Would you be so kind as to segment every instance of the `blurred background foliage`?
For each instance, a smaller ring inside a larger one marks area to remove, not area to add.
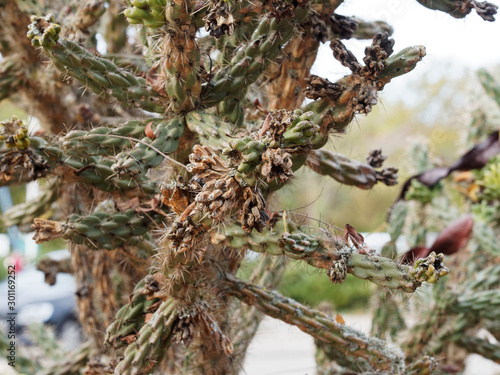
[[[425,145],[429,151],[429,159],[438,160],[444,165],[452,163],[470,146],[467,142],[466,134],[475,109],[494,107],[492,100],[485,94],[478,81],[476,72],[444,65],[429,72],[410,82],[401,93],[382,94],[381,103],[367,116],[359,117],[346,134],[338,134],[330,140],[328,148],[354,159],[364,162],[370,150],[380,148],[387,157],[385,167],[393,166],[399,169],[399,185],[391,187],[381,185],[367,191],[343,185],[331,179],[316,174],[306,168],[300,170],[290,187],[281,190],[269,201],[271,210],[288,210],[308,216],[320,218],[327,223],[343,228],[347,222],[361,232],[384,232],[387,212],[399,194],[401,186],[407,178],[417,172],[410,156],[410,150],[415,141]],[[297,264],[288,268],[280,291],[298,301],[316,307],[322,300],[331,303],[338,311],[366,309],[373,291],[371,284],[350,276],[343,285],[333,285],[324,274],[311,267]],[[29,116],[9,101],[2,101],[0,105],[0,121],[7,120],[14,114],[29,123]],[[42,244],[40,254],[67,247],[62,239]],[[25,185],[11,188],[14,205],[25,200]],[[242,277],[247,276],[252,267],[250,258],[240,271]],[[500,119],[494,117],[487,120],[493,128],[500,124]],[[1,259],[0,278],[6,273]],[[500,69],[489,69],[489,72],[497,76]],[[5,232],[0,220],[0,234]]]

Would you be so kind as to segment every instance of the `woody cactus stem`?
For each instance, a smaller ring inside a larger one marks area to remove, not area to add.
[[[266,314],[289,324],[295,325],[305,332],[322,341],[334,345],[347,356],[353,357],[359,360],[366,361],[371,365],[371,369],[376,370],[390,371],[392,373],[404,373],[404,359],[401,352],[392,349],[381,340],[368,337],[362,333],[338,323],[325,314],[311,309],[275,292],[268,292],[264,288],[247,283],[227,275],[228,292],[249,305],[253,305]]]

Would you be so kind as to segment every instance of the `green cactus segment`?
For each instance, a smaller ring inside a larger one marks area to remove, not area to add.
[[[125,9],[124,14],[130,24],[143,24],[148,27],[153,28],[159,28],[165,25],[167,22],[165,18],[165,9],[167,2],[166,0],[131,0],[130,3],[131,7]]]
[[[370,165],[349,159],[343,155],[326,150],[313,150],[308,156],[308,166],[316,172],[322,175],[326,175],[334,179],[343,184],[357,187],[365,190],[373,188],[377,182],[382,182],[389,186],[397,184],[397,170],[393,168],[386,169],[378,171]]]
[[[403,201],[398,201],[400,202],[395,203],[391,209],[390,213],[388,233],[389,233],[392,242],[395,243],[400,236],[403,232],[405,221],[407,217],[408,213],[408,204]]]
[[[81,369],[85,367],[89,361],[92,355],[95,354],[95,348],[90,341],[83,344],[78,350],[79,351],[69,353],[63,357],[64,358],[51,365],[47,366],[39,371],[36,372],[37,375],[72,375],[79,374]],[[20,372],[28,374],[33,372],[25,371]]]
[[[372,257],[362,254],[352,253],[347,261],[348,271],[358,278],[368,280],[378,285],[394,289],[400,289],[409,293],[413,292],[424,282],[435,283],[439,278],[444,276],[448,273],[448,269],[442,265],[442,254],[438,256],[431,254],[427,258],[421,259],[420,263],[415,265],[413,269],[396,263],[390,259],[381,257]]]
[[[386,66],[380,73],[378,80],[378,87],[380,91],[383,87],[393,79],[409,72],[413,70],[426,54],[425,46],[411,46],[413,47],[408,47],[389,57],[386,61]]]
[[[243,125],[243,122],[245,117],[245,113],[239,99],[229,99],[231,100],[226,100],[220,103],[218,107],[218,115],[224,120],[230,122],[240,129]]]
[[[469,352],[478,354],[485,358],[489,359],[497,363],[500,363],[500,346],[497,344],[491,343],[487,340],[475,337],[462,336],[456,343],[461,347],[464,348]]]
[[[18,226],[30,224],[33,222],[34,218],[41,217],[50,217],[52,212],[51,206],[60,197],[57,193],[58,189],[58,185],[56,180],[47,182],[49,183],[42,188],[42,192],[35,199],[16,205],[2,214],[2,221],[4,226],[8,227],[16,225]]]
[[[28,35],[34,46],[41,46],[47,54],[53,61],[55,66],[62,72],[70,75],[99,95],[117,98],[121,104],[131,107],[139,107],[148,111],[162,113],[166,110],[163,104],[166,98],[161,98],[152,88],[147,85],[145,79],[134,75],[118,66],[109,60],[98,57],[76,43],[59,38],[60,27],[53,22],[53,17],[50,15],[43,18],[33,16],[29,29]]]
[[[255,175],[248,175],[253,172],[259,173],[263,179],[266,178],[268,183],[278,180],[282,183],[286,182],[293,175],[293,171],[301,167],[305,159],[304,154],[310,149],[313,138],[317,135],[319,128],[316,124],[309,120],[312,116],[312,112],[304,113],[298,109],[294,111],[281,110],[269,112],[259,132],[232,139],[226,143],[230,146],[223,149],[223,153],[229,156],[239,173],[236,177],[244,180],[250,185],[255,182]],[[269,189],[275,189],[272,185]]]
[[[500,264],[494,265],[484,269],[476,273],[473,280],[469,281],[466,286],[468,291],[481,290],[486,290],[500,287]]]
[[[483,88],[490,97],[500,106],[500,86],[498,83],[490,73],[484,69],[480,69],[478,73],[478,77]]]
[[[498,319],[498,311],[500,303],[500,289],[491,289],[493,290],[475,291],[471,293],[462,294],[457,296],[455,303],[450,304],[449,308],[454,313],[458,314],[462,313],[471,315],[476,319],[481,319],[481,318],[493,320]]]
[[[353,38],[358,39],[372,39],[376,34],[383,33],[387,33],[392,36],[393,32],[393,28],[390,25],[383,21],[375,21],[371,22],[362,20],[357,20],[358,26],[357,30],[353,33]]]
[[[165,10],[165,17],[169,24],[167,33],[159,42],[159,52],[161,56],[157,63],[158,69],[158,75],[156,79],[161,80],[160,84],[170,99],[170,104],[175,112],[188,112],[198,107],[201,93],[201,81],[198,73],[200,68],[200,51],[195,36],[197,29],[188,0],[172,0],[167,3]]]
[[[184,132],[186,125],[184,117],[176,116],[168,120],[157,120],[149,122],[150,129],[153,133],[153,139],[148,138],[144,138],[143,141],[138,143],[133,151],[129,152],[124,152],[117,155],[117,162],[112,165],[112,170],[116,172],[121,176],[134,176],[143,175],[151,168],[158,166],[164,159],[166,154],[170,154],[177,150],[180,139]]]
[[[63,224],[64,232],[63,237],[77,244],[85,244],[88,248],[112,250],[125,244],[133,246],[141,244],[142,240],[139,236],[145,235],[162,220],[163,216],[157,214],[151,213],[147,215],[138,214],[133,208],[122,212],[111,213],[102,211],[98,211],[86,216],[82,216],[75,214],[69,215],[67,223]]]
[[[59,148],[55,144],[51,146],[42,138],[32,137],[31,142],[32,149],[46,161],[52,169],[51,173],[69,180],[80,180],[84,183],[98,188],[101,190],[109,192],[139,189],[146,194],[152,194],[156,192],[157,184],[149,180],[138,178],[120,178],[111,168],[115,161],[114,159],[109,159],[99,156],[93,156],[89,157],[85,160],[67,155],[63,149]]]
[[[261,287],[227,276],[228,292],[247,304],[254,306],[264,313],[274,318],[279,319],[289,324],[298,326],[302,330],[317,339],[334,346],[346,356],[369,362],[373,369],[389,371],[393,373],[404,373],[404,359],[402,353],[386,345],[384,341],[369,337],[362,333],[338,323],[324,313],[311,309],[275,292],[270,292]]]
[[[34,239],[37,243],[41,243],[62,237],[68,239],[77,244],[84,244],[88,248],[98,250],[102,249],[111,250],[127,245],[138,247],[143,253],[142,258],[150,256],[152,251],[148,241],[144,241],[143,235],[145,235],[162,220],[163,215],[150,213],[141,215],[133,209],[129,209],[121,212],[96,211],[87,216],[82,216],[75,214],[70,215],[65,223],[55,221],[39,219],[35,219],[32,227],[35,231]]]
[[[293,20],[286,18],[278,22],[275,18],[267,17],[262,20],[252,35],[250,41],[239,48],[233,56],[228,66],[217,73],[210,83],[202,99],[202,104],[208,107],[216,105],[222,101],[234,98],[242,98],[246,94],[248,86],[255,82],[273,59],[278,55],[283,45],[292,37],[295,32],[296,25],[304,20],[308,12],[306,8],[297,7],[295,11],[295,16]]]
[[[89,131],[78,130],[74,130],[68,133],[62,140],[62,146],[69,155],[79,156],[82,155],[92,156],[97,155],[107,155],[116,150],[120,150],[131,147],[136,139],[144,138],[146,126],[151,123],[153,124],[159,120],[154,118],[138,121],[130,121],[116,127],[96,127]]]
[[[152,276],[146,276],[146,278],[142,279],[136,286],[130,298],[130,302],[124,305],[117,313],[115,317],[115,321],[107,328],[104,341],[105,346],[109,346],[115,349],[125,346],[127,342],[127,338],[134,335],[139,332],[141,328],[145,323],[146,314],[160,301],[158,298],[149,298],[147,294],[146,280]]]
[[[475,9],[478,15],[485,20],[491,22],[495,21],[494,16],[497,12],[498,7],[495,5],[485,1],[481,2],[473,0],[416,0],[422,5],[429,9],[441,11],[449,14],[455,18],[464,18],[470,13],[472,9]]]
[[[320,148],[326,143],[325,130],[334,130],[338,132],[345,132],[345,128],[350,124],[356,113],[368,113],[377,100],[376,92],[381,90],[394,78],[409,72],[415,68],[417,63],[425,56],[425,48],[420,46],[406,48],[394,55],[389,56],[383,63],[383,69],[375,75],[370,75],[368,79],[356,72],[333,83],[313,75],[307,80],[310,87],[306,93],[309,98],[315,99],[322,98],[305,106],[304,111],[310,111],[314,113],[313,121],[322,127],[321,136],[316,140],[314,148]],[[358,70],[363,69],[356,60]],[[324,99],[320,93],[327,93]],[[343,48],[337,41],[336,46]]]
[[[475,221],[473,229],[474,237],[481,249],[485,250],[487,252],[493,256],[497,256],[500,255],[500,250],[498,246],[498,238],[493,228],[492,228],[485,222],[481,220]]]
[[[186,124],[189,130],[198,136],[201,143],[205,144],[216,150],[222,150],[225,146],[228,136],[232,133],[230,124],[222,121],[217,117],[202,110],[190,111],[186,116]]]
[[[287,222],[287,229],[290,233],[284,232],[283,223],[278,223],[272,231],[268,227],[261,233],[245,233],[237,224],[227,228],[224,234],[217,240],[235,248],[246,248],[256,252],[277,256],[284,255],[292,259],[304,261],[316,268],[325,269],[332,282],[343,282],[347,273],[383,287],[402,290],[408,293],[413,293],[424,282],[433,283],[447,274],[448,270],[442,263],[442,257],[432,254],[425,258],[413,268],[408,266],[399,264],[388,258],[352,252],[343,242],[326,239],[302,232],[293,223]]]
[[[137,335],[136,341],[127,347],[124,354],[124,358],[119,362],[115,369],[115,374],[128,375],[143,375],[150,374],[153,369],[161,362],[165,355],[171,342],[173,329],[179,318],[179,314],[173,300],[165,300],[155,312],[149,321],[142,326]]]

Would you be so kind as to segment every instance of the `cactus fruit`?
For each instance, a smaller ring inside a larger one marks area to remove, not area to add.
[[[496,321],[498,267],[485,265],[496,254],[496,232],[486,222],[496,220],[492,200],[498,198],[498,172],[493,161],[479,172],[499,149],[497,131],[452,166],[422,173],[407,184],[391,215],[391,241],[380,256],[365,246],[363,237],[347,224],[345,238],[336,237],[333,230],[301,225],[274,206],[273,193],[290,185],[303,165],[345,184],[368,190],[379,182],[390,187],[397,183],[397,168],[384,168],[382,150],[372,151],[364,163],[324,149],[332,133],[344,133],[356,116],[368,114],[379,101],[379,93],[393,79],[411,72],[425,55],[424,46],[407,47],[395,53],[391,26],[381,21],[370,22],[336,13],[343,0],[203,1],[181,0],[88,0],[65,3],[59,10],[54,2],[14,1],[0,3],[0,99],[12,98],[40,120],[44,130],[32,134],[24,122],[15,117],[0,124],[0,187],[48,178],[39,197],[2,214],[2,222],[26,230],[32,221],[37,243],[63,238],[68,241],[72,257],[64,261],[39,263],[49,283],[57,282],[57,272],[71,272],[75,279],[79,321],[91,341],[72,359],[63,358],[45,370],[35,359],[23,358],[23,371],[50,374],[234,374],[239,372],[248,346],[265,314],[295,325],[315,339],[323,371],[432,374],[442,351],[453,344],[498,360],[497,347],[475,336],[464,340],[465,327],[487,327],[498,338],[500,330]],[[384,290],[414,293],[427,283],[444,295],[416,326],[403,346],[406,353],[382,340],[362,334],[322,311],[311,309],[271,290],[279,287],[289,258],[324,271],[332,283],[343,284],[349,274],[380,286],[375,331],[382,335],[390,329],[384,319],[398,317],[398,327],[404,327],[404,317],[395,300],[385,305]],[[477,170],[478,199],[486,203],[475,202],[474,244],[485,271],[473,276],[474,265],[464,266],[469,277],[460,294],[445,288],[448,270],[438,249],[428,249],[419,260],[404,263],[395,254],[397,236],[406,231],[421,241],[427,229],[415,218],[444,191],[430,188],[438,183],[444,186],[451,171]],[[473,0],[417,1],[425,6],[462,18],[474,9],[483,19],[492,21],[496,6]],[[321,43],[328,43],[334,57],[351,72],[334,83],[310,73]],[[259,253],[260,260],[248,282],[235,276],[247,253]],[[371,39],[360,62],[341,39]],[[490,96],[498,100],[498,88],[485,72],[482,81]],[[429,313],[434,311],[453,317],[449,322]]]

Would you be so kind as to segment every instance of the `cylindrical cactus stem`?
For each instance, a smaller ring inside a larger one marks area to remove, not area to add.
[[[383,21],[367,21],[356,19],[358,26],[357,30],[353,33],[353,38],[358,39],[369,39],[373,38],[376,34],[381,33],[387,33],[392,36],[393,32],[393,28],[390,25]]]
[[[484,318],[493,320],[498,318],[498,310],[500,303],[500,289],[490,289],[492,290],[475,291],[468,293],[463,293],[456,296],[456,300],[448,306],[448,311],[457,314],[463,313],[464,314],[470,314],[474,316],[474,319],[482,319]]]
[[[215,150],[222,150],[228,139],[227,135],[231,133],[231,124],[221,121],[218,117],[203,110],[196,110],[189,112],[186,116],[186,125],[189,130],[198,136],[199,141]]]
[[[161,288],[153,276],[148,275],[139,282],[134,289],[129,302],[123,306],[116,314],[114,322],[110,324],[106,330],[104,341],[104,346],[110,346],[115,350],[130,343],[136,338],[135,334],[139,332],[142,326],[145,324],[146,314],[154,312],[162,300],[151,296]]]
[[[491,22],[495,20],[494,16],[497,12],[498,6],[485,1],[481,2],[474,0],[416,0],[422,5],[430,9],[441,11],[449,14],[455,18],[463,18],[469,14],[473,8],[474,8],[479,16],[485,20]]]
[[[466,349],[470,353],[474,353],[478,354],[483,357],[491,360],[495,362],[500,364],[500,345],[492,343],[484,339],[464,335],[455,343],[458,345]]]
[[[324,313],[311,309],[275,292],[270,292],[261,287],[237,279],[231,276],[227,276],[228,293],[248,304],[254,306],[264,313],[274,318],[279,319],[289,324],[295,325],[308,334],[317,339],[333,345],[346,355],[369,363],[372,369],[384,370],[396,374],[404,372],[404,359],[401,352],[396,351],[388,346],[381,340],[369,337],[364,334],[346,326],[338,323]]]
[[[125,9],[124,14],[130,24],[143,24],[148,27],[155,29],[161,28],[163,26],[167,23],[164,12],[167,2],[166,0],[148,0],[144,1],[138,0],[129,1],[130,8]]]
[[[48,220],[36,219],[32,227],[36,232],[34,239],[39,243],[45,242],[57,238],[61,237],[68,239],[77,244],[83,244],[92,249],[101,249],[112,250],[125,244],[134,246],[141,245],[142,239],[140,236],[144,235],[161,221],[164,216],[157,214],[142,215],[133,209],[129,209],[122,212],[117,212],[96,211],[87,216],[81,216],[77,214],[70,215],[65,223]]]
[[[19,62],[17,56],[11,56],[9,57],[4,57],[0,63],[0,100],[5,99],[16,93],[23,83],[24,75],[18,70]]]
[[[307,8],[296,7],[295,12],[295,18],[291,19],[287,17],[278,22],[276,18],[269,16],[262,20],[252,35],[251,40],[247,43],[241,46],[235,53],[228,66],[220,70],[211,81],[202,99],[202,104],[208,107],[213,106],[225,100],[233,98],[242,98],[246,94],[248,86],[255,82],[273,59],[278,55],[283,45],[294,35],[297,24],[304,20],[308,12]]]
[[[68,155],[80,156],[85,155],[89,156],[98,155],[109,155],[130,147],[134,144],[135,139],[142,139],[145,135],[145,131],[147,126],[162,120],[154,118],[139,121],[133,120],[125,123],[116,127],[110,127],[102,126],[94,128],[90,131],[78,130],[74,130],[65,135],[62,139],[62,146]]]
[[[153,314],[149,321],[142,326],[137,335],[136,341],[131,344],[126,348],[123,359],[119,362],[115,368],[114,374],[125,375],[142,375],[149,374],[163,359],[172,340],[172,333],[179,318],[179,314],[176,305],[170,298],[163,302]]]
[[[313,99],[320,99],[305,106],[304,111],[312,111],[315,115],[313,121],[320,126],[323,137],[319,138],[314,147],[319,148],[323,146],[326,141],[324,134],[329,130],[334,130],[338,132],[344,132],[346,127],[350,124],[356,113],[368,113],[377,102],[377,96],[376,92],[382,90],[384,86],[394,78],[413,70],[418,62],[425,56],[425,49],[422,45],[404,49],[398,53],[390,56],[381,62],[383,69],[379,71],[373,71],[369,68],[363,67],[356,61],[349,59],[353,69],[353,74],[340,79],[334,83],[322,78],[312,75],[307,79],[308,87],[306,97]],[[339,59],[352,55],[341,43],[337,41],[331,45]],[[379,35],[374,38],[374,45],[368,48],[367,53],[374,49],[385,38]]]
[[[117,98],[123,106],[138,107],[153,112],[163,113],[166,108],[163,104],[165,100],[150,87],[142,77],[138,77],[118,66],[109,60],[98,57],[76,43],[59,38],[60,26],[53,22],[54,18],[50,15],[46,17],[33,17],[29,29],[28,36],[35,47],[41,47],[53,61],[54,65],[62,72],[70,75],[99,95]]]
[[[481,270],[475,274],[473,280],[469,281],[466,285],[467,291],[482,290],[486,290],[500,287],[500,264],[496,264]]]
[[[167,2],[164,12],[164,16],[168,22],[166,33],[158,42],[158,52],[161,57],[157,62],[158,70],[156,79],[161,81],[161,90],[167,93],[170,100],[170,105],[175,112],[189,112],[198,106],[201,93],[201,83],[199,75],[200,63],[200,51],[195,39],[197,28],[194,19],[194,1],[188,0],[174,0]]]
[[[449,272],[442,262],[444,256],[431,253],[427,258],[421,259],[412,267],[399,264],[388,258],[353,252],[346,244],[333,238],[326,238],[305,234],[288,221],[287,226],[290,233],[284,231],[282,224],[277,224],[272,232],[268,227],[261,234],[246,233],[236,225],[227,228],[224,234],[215,235],[213,240],[217,242],[224,242],[229,246],[236,248],[247,248],[253,251],[273,255],[285,255],[293,259],[305,261],[314,267],[325,269],[332,282],[339,283],[344,281],[348,273],[384,287],[402,290],[409,293],[413,292],[425,282],[434,283]]]
[[[2,214],[2,221],[6,228],[15,225],[20,226],[32,223],[34,218],[42,216],[47,217],[47,216],[51,210],[51,206],[59,197],[57,193],[58,189],[58,185],[57,180],[49,180],[46,186],[43,186],[43,190],[36,198],[17,205]]]
[[[474,239],[480,244],[481,248],[491,255],[496,256],[500,255],[500,250],[498,246],[498,238],[494,230],[485,221],[479,220],[475,221],[473,229]]]
[[[478,70],[478,77],[483,88],[490,97],[500,106],[500,86],[493,76],[485,69]],[[477,139],[475,143],[479,143],[479,139]]]
[[[370,165],[349,159],[343,155],[326,150],[313,150],[308,156],[307,165],[316,172],[322,175],[330,176],[342,184],[355,186],[361,189],[371,189],[378,181],[390,186],[397,184],[397,169],[391,168],[381,170],[377,170]]]
[[[158,166],[165,158],[165,154],[170,154],[177,150],[181,138],[185,129],[185,118],[181,116],[176,116],[167,120],[157,120],[148,122],[148,137],[144,139],[136,145],[135,149],[129,152],[122,152],[116,156],[117,162],[112,165],[112,170],[116,172],[121,176],[144,176],[149,169]]]
[[[128,177],[120,177],[110,168],[117,160],[98,156],[91,156],[86,159],[79,157],[71,157],[55,142],[51,145],[41,137],[30,137],[30,145],[28,149],[19,151],[0,159],[0,184],[4,178],[7,181],[14,180],[11,175],[18,170],[25,171],[25,175],[32,180],[43,177],[48,173],[58,176],[67,181],[80,181],[108,192],[130,192],[138,190],[147,195],[155,193],[157,189],[156,183],[140,176]]]

